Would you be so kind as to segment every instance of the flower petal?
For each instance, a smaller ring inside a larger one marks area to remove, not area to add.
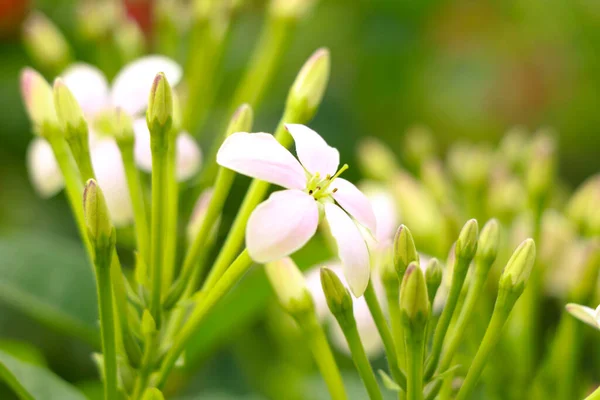
[[[376,227],[375,238],[381,243],[392,241],[400,220],[396,202],[392,194],[380,185],[373,182],[359,184],[361,192],[366,195],[370,202],[375,215]]]
[[[315,131],[301,124],[285,124],[286,128],[293,138],[295,142],[296,152],[300,161],[303,165],[310,173],[314,174],[318,172],[324,177],[328,174],[332,176],[336,173],[339,163],[339,154],[338,150],[328,145],[322,137]]]
[[[273,261],[291,254],[304,246],[315,233],[318,225],[319,217],[319,210],[316,202],[310,195],[298,190],[287,190],[274,193],[254,210],[249,219],[246,231],[246,243],[250,256],[256,261],[262,263]]]
[[[167,57],[156,55],[150,55],[141,58],[127,65],[118,73],[113,82],[111,93],[112,106],[120,107],[132,115],[142,112],[147,106],[149,95],[155,75],[160,72],[164,72],[171,87],[177,86],[182,76],[182,68],[174,61]]]
[[[133,211],[131,202],[123,164],[120,152],[116,143],[113,139],[106,139],[98,142],[91,152],[92,161],[98,184],[102,188],[112,220],[115,226],[123,226],[127,225],[133,221]]]
[[[109,97],[109,89],[107,80],[102,71],[95,66],[83,63],[76,63],[67,68],[61,75],[64,82],[71,91],[78,102],[85,115],[92,117],[108,105]]]
[[[324,204],[325,216],[328,222],[331,233],[337,243],[338,251],[338,255],[342,263],[345,275],[352,293],[357,297],[361,297],[366,288],[369,281],[370,271],[370,261],[369,252],[365,241],[358,228],[352,220],[341,208],[334,204],[330,203]]]
[[[596,317],[596,311],[591,308],[577,304],[570,303],[566,305],[567,311],[576,318],[585,323],[597,329],[600,329],[600,324]]]
[[[216,158],[218,164],[242,174],[269,182],[290,189],[304,189],[306,185],[306,173],[300,164],[289,151],[278,142],[272,135],[265,133],[254,133],[238,132],[229,136],[220,147]]]
[[[34,188],[41,197],[48,198],[59,192],[64,186],[64,180],[50,144],[44,138],[36,137],[29,145],[27,152],[27,162],[30,178]]]
[[[177,151],[176,160],[176,173],[178,181],[184,181],[195,175],[200,169],[202,162],[202,154],[200,148],[194,138],[188,132],[181,132],[176,139],[176,153]]]
[[[377,223],[373,208],[368,198],[352,183],[342,178],[336,178],[331,184],[331,189],[333,190],[337,189],[331,196],[354,218],[362,225],[371,231],[372,235],[376,233]]]
[[[133,127],[135,138],[134,151],[135,161],[138,167],[145,172],[151,172],[152,168],[152,159],[150,139],[150,133],[145,118],[138,118],[133,123]]]

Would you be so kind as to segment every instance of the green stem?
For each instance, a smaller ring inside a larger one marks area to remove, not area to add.
[[[354,363],[365,386],[370,399],[375,400],[383,400],[380,388],[378,384],[372,368],[366,354],[359,335],[355,321],[353,319],[351,326],[344,327],[340,324],[350,349]]]
[[[140,369],[136,381],[133,393],[131,397],[132,400],[137,400],[141,399],[148,384],[151,372],[152,372],[152,362],[154,358],[155,352],[157,345],[156,334],[151,337],[145,337],[145,344],[144,353]]]
[[[468,265],[470,264],[470,260],[465,260],[458,258],[454,267],[454,272],[447,300],[435,330],[434,335],[430,358],[427,363],[425,373],[425,378],[430,379],[435,371],[441,354],[445,337],[458,302],[468,269]]]
[[[166,208],[164,216],[163,214],[165,231],[164,238],[165,243],[164,254],[164,262],[162,268],[162,291],[167,291],[171,285],[173,279],[176,259],[178,231],[177,232],[178,220],[178,194],[179,190],[176,175],[176,149],[175,141],[176,135],[173,135],[173,139],[170,141],[167,152],[167,163],[166,186],[167,191]]]
[[[115,322],[113,312],[113,298],[111,284],[110,262],[100,262],[96,265],[97,285],[102,343],[102,350],[104,361],[104,395],[105,400],[113,400],[118,398],[117,387],[117,366],[116,355]]]
[[[423,325],[422,329],[406,329],[405,332],[407,375],[407,400],[423,400],[423,372],[424,350],[424,336],[425,328]]]
[[[498,296],[491,319],[479,348],[471,364],[466,377],[455,400],[467,400],[472,394],[487,362],[491,353],[497,344],[502,334],[505,323],[515,302],[507,303],[505,294],[504,296],[501,291]]]
[[[394,340],[380,305],[377,298],[371,281],[370,281],[364,294],[365,300],[381,337],[387,356],[390,373],[398,385],[405,390],[406,388],[406,378],[402,371],[400,370]]]
[[[399,290],[398,286],[385,285],[385,289],[388,307],[394,343],[396,348],[396,356],[401,369],[405,369],[405,359],[406,349],[404,335],[404,331],[401,320],[399,301]]]
[[[157,387],[164,385],[168,375],[188,341],[190,339],[209,312],[220,299],[223,298],[248,270],[254,263],[245,249],[237,258],[213,287],[205,290],[203,295],[199,299],[196,306],[187,320],[180,330],[178,335],[174,338],[172,346],[165,358],[159,373]]]
[[[139,173],[135,165],[134,153],[134,149],[132,145],[121,145],[119,146],[123,162],[130,196],[134,213],[134,221],[136,236],[137,249],[144,261],[149,265],[150,259],[150,238],[147,215],[142,185]]]
[[[319,370],[328,388],[332,400],[346,400],[347,397],[341,375],[322,327],[314,312],[294,316],[307,342]]]

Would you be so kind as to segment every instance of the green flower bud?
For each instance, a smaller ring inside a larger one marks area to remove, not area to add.
[[[70,62],[72,57],[72,53],[69,45],[64,36],[53,22],[40,12],[34,12],[28,17],[23,26],[23,42],[27,51],[36,64],[40,66],[45,70],[51,71],[56,73],[64,69]]]
[[[525,239],[513,253],[508,262],[500,278],[499,284],[500,288],[512,291],[522,292],[533,268],[536,256],[536,247],[533,239]]]
[[[378,267],[379,274],[383,285],[393,285],[399,287],[400,282],[395,267],[393,259],[392,249],[390,248],[385,251],[380,257]]]
[[[144,393],[142,400],[164,400],[164,397],[162,393],[159,389],[155,388],[147,388]]]
[[[146,114],[146,118],[151,134],[155,133],[158,129],[163,134],[167,134],[172,126],[173,120],[173,95],[171,87],[168,82],[165,74],[161,72],[155,76],[149,97],[148,108]]]
[[[597,206],[600,204],[600,174],[596,174],[588,179],[578,188],[569,201],[566,210],[567,215],[576,225],[581,233],[590,237],[600,236],[600,207]]]
[[[500,223],[495,219],[490,219],[484,226],[479,237],[477,248],[476,258],[488,266],[492,265],[496,258],[498,253],[500,242]]]
[[[436,150],[435,140],[430,129],[424,126],[418,125],[410,128],[406,133],[404,139],[404,150],[407,161],[417,170],[428,160],[435,156]]]
[[[285,18],[296,19],[300,18],[308,12],[315,2],[315,0],[272,0],[270,5],[269,14],[276,18]]]
[[[83,112],[75,97],[70,90],[60,78],[57,78],[54,83],[53,91],[55,108],[59,123],[68,142],[76,137],[88,141],[88,132],[87,123],[84,117]]]
[[[513,171],[522,169],[525,158],[525,151],[527,147],[527,138],[528,134],[526,128],[522,126],[515,126],[508,131],[503,137],[499,146],[500,148],[500,153],[504,160]]]
[[[343,327],[345,323],[353,320],[353,302],[351,294],[341,281],[335,272],[327,268],[321,268],[320,275],[321,284],[323,289],[329,309],[336,318],[342,327]]]
[[[119,146],[125,145],[129,146],[133,145],[135,141],[135,137],[133,129],[133,122],[131,116],[126,112],[120,108],[116,108],[110,117],[111,121],[111,132]]]
[[[330,54],[328,49],[324,48],[320,48],[309,58],[300,71],[290,90],[287,100],[286,108],[293,111],[298,115],[300,120],[308,121],[313,117],[321,103],[329,79],[330,67]]]
[[[296,265],[290,258],[287,257],[276,261],[265,264],[265,271],[282,307],[292,316],[311,311],[314,307],[313,301],[302,274]]]
[[[427,266],[425,273],[425,278],[429,299],[430,304],[433,304],[435,297],[440,286],[442,282],[443,276],[443,266],[439,260],[435,258],[431,258]]]
[[[141,327],[142,335],[147,338],[153,336],[157,331],[156,323],[149,310],[145,308],[142,315]]]
[[[554,180],[556,159],[556,145],[551,133],[544,131],[537,135],[532,144],[529,163],[526,170],[526,185],[529,196],[532,200],[537,202],[543,200],[548,194],[551,189]]]
[[[466,222],[461,231],[457,240],[455,248],[455,253],[457,258],[470,261],[475,256],[477,248],[478,228],[478,224],[475,219],[471,219]]]
[[[96,264],[99,264],[98,259],[103,256],[110,257],[114,248],[116,236],[114,227],[110,217],[105,198],[100,188],[95,180],[91,179],[87,181],[83,194],[83,206],[85,221],[88,233],[88,237],[94,246],[97,260]],[[103,259],[107,261],[110,266],[110,259]]]
[[[394,265],[399,278],[402,279],[405,273],[407,268],[411,262],[417,262],[418,264],[419,259],[413,237],[409,229],[405,225],[401,225],[397,231],[394,240]]]
[[[52,127],[56,129],[58,126],[58,122],[54,104],[53,92],[52,89],[45,79],[36,71],[30,68],[26,68],[22,70],[20,80],[21,90],[21,94],[25,104],[26,110],[37,134],[47,134],[48,132],[44,127]]]
[[[384,181],[389,179],[399,168],[396,157],[388,146],[377,139],[370,137],[364,139],[359,143],[358,150],[358,156],[361,169],[364,175],[370,178]]]
[[[227,136],[237,132],[247,132],[251,130],[253,123],[253,111],[251,106],[245,103],[236,109],[229,123],[226,133]]]
[[[491,169],[493,158],[491,148],[484,145],[475,145],[462,143],[458,143],[450,148],[448,155],[448,165],[451,172],[458,182],[464,187],[474,189],[479,189],[487,183]]]
[[[400,309],[403,324],[409,328],[424,327],[428,320],[430,313],[430,306],[428,292],[425,278],[422,271],[416,262],[411,262],[407,269],[403,279],[400,291]]]

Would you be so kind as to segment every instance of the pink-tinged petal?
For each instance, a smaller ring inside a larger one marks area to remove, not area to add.
[[[285,124],[286,128],[293,138],[295,142],[296,152],[301,163],[310,173],[314,174],[318,172],[323,178],[328,174],[332,176],[336,173],[339,163],[339,154],[338,150],[328,145],[322,137],[315,131],[301,124]]]
[[[116,143],[113,139],[107,139],[99,141],[91,151],[91,157],[98,184],[102,187],[103,191],[111,217],[115,226],[124,226],[133,222],[133,210],[131,202],[124,168],[120,152]]]
[[[346,211],[362,225],[371,231],[372,235],[376,233],[377,223],[374,211],[370,201],[354,184],[342,178],[336,178],[331,184],[330,188],[336,192],[331,195]]]
[[[176,139],[176,175],[178,181],[184,181],[194,176],[200,169],[202,162],[202,154],[200,148],[194,138],[188,132],[181,132]]]
[[[369,281],[370,271],[370,258],[368,249],[366,243],[354,221],[337,205],[330,203],[326,203],[324,207],[325,209],[325,216],[329,225],[331,233],[337,243],[338,251],[338,255],[342,263],[347,281],[352,292],[357,298],[363,295]]]
[[[64,186],[64,180],[50,144],[45,139],[37,137],[30,144],[27,151],[27,162],[30,179],[34,188],[41,197],[48,198],[59,192]]]
[[[361,192],[366,195],[370,202],[375,215],[376,227],[375,237],[378,242],[383,243],[391,241],[393,239],[395,232],[399,225],[400,219],[396,202],[392,194],[380,185],[372,182],[369,182],[359,185]]]
[[[269,198],[258,206],[250,216],[246,230],[246,243],[250,256],[256,261],[262,263],[270,262],[289,255],[304,246],[315,233],[319,222],[319,210],[316,202],[310,195],[298,190],[286,190],[273,193]]]
[[[177,85],[181,79],[182,75],[182,68],[174,61],[166,57],[158,55],[150,55],[141,58],[127,65],[118,73],[113,82],[111,93],[111,99],[113,106],[120,107],[133,116],[143,111],[147,106],[149,96],[153,81],[157,73],[162,72],[166,75],[169,84],[173,87]]]
[[[238,132],[229,136],[220,147],[217,156],[217,163],[238,173],[269,182],[290,189],[304,189],[306,185],[306,173],[294,156],[271,135],[266,133],[254,133]]]
[[[82,110],[86,116],[91,117],[95,115],[109,104],[109,90],[108,83],[103,73],[95,66],[83,63],[77,63],[67,68],[61,75],[63,81],[71,91],[78,102]]]

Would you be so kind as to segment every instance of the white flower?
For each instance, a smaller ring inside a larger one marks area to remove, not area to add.
[[[36,137],[30,144],[27,151],[27,164],[30,177],[34,187],[40,196],[47,198],[52,196],[59,192],[64,187],[64,180],[50,145],[46,140],[40,137]]]
[[[342,331],[328,307],[321,283],[320,278],[320,272],[321,266],[317,266],[310,269],[305,273],[306,285],[313,298],[318,318],[323,323],[331,323],[332,329],[330,333],[334,344],[338,349],[348,354],[351,354]],[[364,297],[353,300],[353,311],[357,326],[358,331],[366,353],[371,358],[375,358],[382,354],[383,346],[380,336]],[[331,264],[323,264],[337,274],[344,286],[348,287],[348,284],[342,273],[342,267],[337,263]],[[383,296],[383,291],[381,285],[375,283],[375,290],[379,295]]]
[[[583,322],[599,330],[600,330],[600,305],[595,309],[577,304],[570,303],[566,305],[567,311],[572,315]]]
[[[246,244],[251,257],[258,262],[265,263],[282,258],[303,247],[315,233],[323,216],[337,244],[339,257],[343,265],[346,278],[354,295],[358,297],[362,295],[368,283],[370,271],[369,251],[358,226],[363,226],[373,233],[376,229],[376,219],[370,202],[358,188],[348,181],[338,177],[347,166],[337,171],[339,163],[339,154],[337,150],[329,146],[317,133],[305,126],[296,124],[286,124],[287,129],[296,143],[296,152],[300,162],[270,134],[238,132],[228,137],[219,150],[217,157],[218,164],[242,174],[278,185],[288,189],[274,193],[254,210],[248,221],[246,232]]]

